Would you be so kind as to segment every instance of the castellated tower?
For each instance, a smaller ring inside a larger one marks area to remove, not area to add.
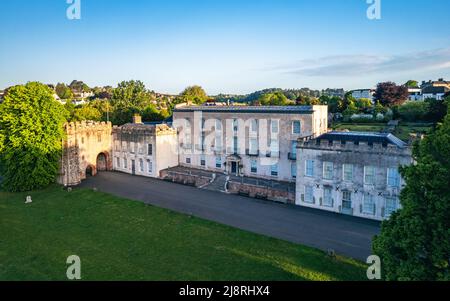
[[[112,162],[111,158],[112,146],[112,124],[109,122],[101,122],[84,121],[80,122],[72,122],[64,124],[66,137],[63,143],[63,153],[61,158],[60,171],[58,182],[66,186],[78,185],[83,180],[87,177],[95,175],[100,171],[112,170]]]

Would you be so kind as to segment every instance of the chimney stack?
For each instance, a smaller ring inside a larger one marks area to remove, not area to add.
[[[142,119],[141,115],[137,114],[134,114],[133,117],[133,124],[142,124]]]

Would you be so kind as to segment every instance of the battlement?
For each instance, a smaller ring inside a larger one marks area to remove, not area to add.
[[[89,131],[104,131],[110,134],[112,130],[112,126],[111,122],[104,122],[86,121],[82,121],[80,122],[69,122],[64,125],[65,131],[66,129],[67,134],[81,133]]]
[[[140,123],[142,124],[128,124],[121,126],[113,126],[113,133],[132,134],[141,134],[161,136],[164,135],[177,135],[177,130],[165,124],[150,125]]]

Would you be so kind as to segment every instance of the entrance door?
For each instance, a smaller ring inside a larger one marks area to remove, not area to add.
[[[231,173],[237,175],[237,162],[231,162]]]
[[[132,174],[135,175],[136,171],[136,167],[135,160],[133,160],[131,161],[132,165]]]

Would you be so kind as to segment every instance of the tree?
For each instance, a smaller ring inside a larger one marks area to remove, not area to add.
[[[112,105],[117,109],[124,109],[132,107],[136,107],[143,111],[143,108],[150,103],[150,97],[148,92],[143,82],[131,80],[132,81],[124,81],[118,84],[118,86],[113,92],[111,100]]]
[[[359,98],[355,103],[356,107],[361,111],[367,113],[370,111],[371,111],[372,105],[372,100],[367,98]]]
[[[415,121],[421,121],[425,120],[425,115],[426,117],[429,107],[429,105],[425,102],[408,102],[398,108],[398,114],[401,119],[412,122]]]
[[[351,117],[353,115],[358,113],[359,112],[358,108],[355,103],[354,101],[350,101],[348,104],[346,109],[344,110],[343,115],[347,117]]]
[[[180,94],[183,98],[185,102],[197,104],[201,104],[207,101],[208,97],[206,93],[202,87],[200,86],[194,85],[196,86],[192,86],[188,87]]]
[[[384,106],[391,107],[397,105],[401,105],[407,100],[409,95],[407,87],[403,86],[398,86],[392,82],[384,82],[378,84],[374,97],[376,101],[378,101]]]
[[[271,93],[265,94],[260,97],[258,101],[260,105],[267,106],[282,106],[286,105],[290,102],[289,101],[285,95],[281,92],[274,92],[276,93]]]
[[[418,85],[418,81],[412,80],[410,80],[406,82],[405,86],[408,88],[416,88],[420,87]]]
[[[442,100],[430,99],[425,100],[425,102],[428,106],[427,107],[428,110],[425,117],[426,120],[429,121],[437,123],[437,122],[441,122],[444,118],[448,109],[448,105],[450,102],[450,96],[448,96],[448,97]]]
[[[69,86],[70,89],[74,92],[79,92],[77,93],[85,92],[89,92],[90,90],[89,86],[82,81],[73,80]]]
[[[308,106],[313,105],[318,105],[321,103],[320,99],[306,95],[302,94],[298,96],[296,100],[296,105],[304,105]]]
[[[400,197],[402,208],[393,214],[390,219],[382,223],[381,234],[375,237],[373,241],[373,252],[381,258],[384,277],[388,280],[450,280],[450,184],[450,117],[448,113],[443,122],[436,131],[423,139],[420,144],[416,144],[413,150],[413,156],[415,164],[400,169],[402,175],[406,182],[406,186],[401,193]]]
[[[102,119],[102,112],[101,112],[96,108],[88,104],[86,104],[74,109],[73,114],[74,115],[70,118],[71,120],[72,121],[101,121]]]
[[[56,93],[60,99],[65,100],[71,99],[73,98],[73,94],[72,90],[63,83],[58,83],[55,88]]]
[[[42,188],[54,182],[58,172],[64,134],[63,125],[66,120],[67,114],[63,106],[53,98],[53,91],[45,85],[35,82],[31,82],[25,85],[11,87],[0,106],[0,163],[4,188],[9,191],[28,191]]]

